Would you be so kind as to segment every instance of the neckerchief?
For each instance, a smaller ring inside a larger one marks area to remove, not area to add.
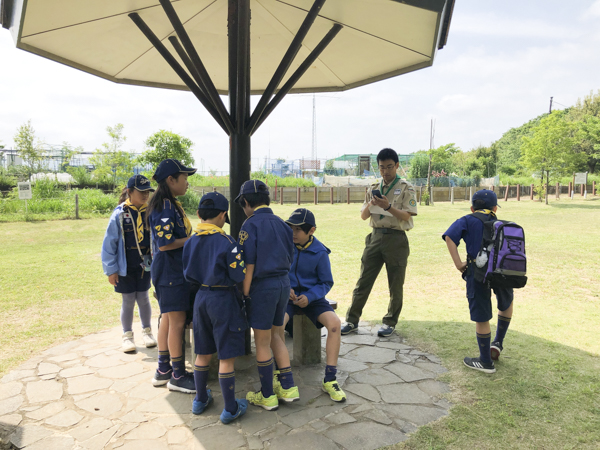
[[[186,232],[186,236],[191,236],[193,228],[191,223],[189,219],[186,215],[182,205],[180,201],[176,200],[175,201],[176,203],[179,208],[180,211],[183,215],[182,219],[183,219],[184,224]]]
[[[306,244],[303,246],[299,244],[295,244],[296,248],[301,251],[302,251],[308,248],[313,242],[313,237],[312,234]]]
[[[210,235],[218,233],[225,235],[225,233],[221,228],[214,224],[204,222],[198,224],[195,230],[195,234],[200,236],[201,235]]]
[[[138,212],[136,222],[135,229],[137,230],[136,235],[138,242],[142,242],[144,237],[144,227],[142,217],[142,212],[145,212],[147,207],[147,203],[138,208],[132,204],[129,198],[125,199],[125,204],[128,208]]]
[[[256,211],[259,209],[265,208],[269,208],[269,206],[267,205],[261,205],[257,207],[253,210]]]
[[[393,182],[392,182],[388,188],[387,192],[384,192],[383,177],[380,184],[380,190],[382,194],[382,195],[387,196],[392,189],[395,185],[400,179],[400,178],[396,173],[396,176]],[[382,213],[380,216],[380,220],[384,218],[384,216]]]
[[[476,210],[475,213],[479,213],[487,215],[490,215],[496,218],[496,215],[492,210],[488,209],[479,209],[481,210]]]

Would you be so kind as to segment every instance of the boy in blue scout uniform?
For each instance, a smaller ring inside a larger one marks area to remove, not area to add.
[[[193,313],[195,350],[196,356],[194,375],[196,394],[191,411],[195,414],[201,414],[212,400],[212,393],[207,387],[210,359],[216,351],[219,359],[219,381],[225,405],[220,417],[221,421],[226,424],[246,413],[248,403],[246,399],[235,399],[235,377],[234,366],[235,358],[245,354],[245,331],[247,327],[245,315],[238,300],[241,296],[235,284],[244,281],[246,271],[242,253],[236,241],[225,233],[222,228],[229,221],[227,215],[229,203],[223,195],[217,192],[210,192],[202,197],[198,209],[198,216],[202,221],[197,227],[193,236],[185,243],[183,251],[183,267],[185,279],[199,287],[195,300]]]
[[[346,316],[346,322],[342,325],[341,334],[345,335],[358,330],[358,324],[369,295],[383,265],[386,266],[390,296],[387,314],[382,319],[382,326],[378,332],[379,337],[387,337],[393,333],[403,306],[403,288],[408,257],[410,253],[408,238],[406,232],[413,228],[413,216],[417,215],[416,195],[413,186],[397,175],[399,164],[398,155],[393,149],[385,148],[378,153],[377,158],[382,181],[372,185],[368,190],[361,211],[361,218],[365,220],[370,219],[371,232],[366,236],[365,247],[361,260],[360,275],[353,292],[352,302]],[[377,206],[379,212],[370,213]]]
[[[188,168],[176,159],[166,159],[160,163],[153,177],[158,184],[157,190],[150,201],[147,214],[152,233],[153,261],[151,269],[152,279],[158,298],[160,310],[162,315],[157,337],[159,350],[158,367],[153,379],[153,385],[158,386],[166,384],[169,389],[187,393],[195,393],[195,388],[193,375],[185,371],[185,363],[182,348],[182,338],[188,312],[193,301],[190,285],[184,278],[182,260],[183,246],[192,234],[192,226],[183,209],[182,204],[175,198],[186,193],[188,186],[187,177],[196,172],[196,168]]]
[[[493,359],[497,360],[503,348],[503,341],[509,326],[513,312],[513,288],[499,288],[493,289],[497,299],[498,317],[496,337],[491,343],[491,331],[489,321],[492,317],[491,289],[474,278],[474,261],[480,249],[483,236],[484,225],[482,221],[472,215],[466,215],[455,221],[442,236],[447,245],[450,254],[456,267],[461,273],[466,282],[466,293],[468,300],[471,320],[476,322],[476,334],[480,352],[480,356],[475,358],[465,357],[463,362],[467,367],[487,373],[492,373],[496,371]],[[473,195],[471,211],[485,214],[494,217],[498,207],[496,194],[490,190],[480,190]],[[465,242],[467,253],[467,261],[462,261],[457,248],[461,239]]]
[[[312,212],[304,208],[299,208],[293,212],[286,222],[291,228],[293,233],[294,251],[294,257],[289,274],[291,289],[287,308],[284,320],[284,327],[299,309],[320,329],[324,326],[328,329],[326,344],[326,364],[325,375],[322,385],[323,391],[329,394],[332,401],[341,402],[346,401],[346,395],[341,389],[336,379],[337,365],[341,341],[340,327],[342,323],[325,297],[330,290],[334,283],[329,258],[330,250],[325,246],[313,235],[316,229],[316,221]],[[275,392],[280,389],[279,384],[275,384]],[[286,376],[280,372],[279,377]]]
[[[270,200],[268,187],[261,180],[248,180],[241,186],[240,193],[235,200],[243,209],[248,218],[241,227],[238,243],[243,250],[247,270],[243,285],[243,294],[247,297],[246,304],[249,323],[253,330],[255,339],[257,363],[261,385],[261,390],[255,393],[249,392],[246,397],[249,402],[269,410],[278,410],[278,399],[288,402],[299,400],[298,388],[294,384],[288,352],[282,337],[283,322],[290,291],[289,272],[294,251],[291,228],[269,208]],[[273,389],[273,359],[271,355],[271,348],[280,369],[285,375],[281,380],[281,387],[276,394]]]
[[[151,317],[152,313],[148,293],[150,286],[150,231],[144,226],[148,199],[150,192],[154,192],[149,180],[141,175],[134,175],[128,180],[127,187],[123,189],[119,203],[110,218],[102,246],[101,258],[104,272],[108,277],[109,283],[114,286],[114,291],[122,294],[121,322],[123,330],[122,343],[122,351],[127,352],[132,352],[136,350],[132,328],[134,308],[137,301],[142,327],[142,335],[145,346],[149,348],[158,345],[151,332]]]

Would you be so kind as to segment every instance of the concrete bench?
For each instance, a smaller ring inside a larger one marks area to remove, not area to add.
[[[302,308],[294,314],[293,321],[293,365],[302,365],[319,364],[321,361],[321,330],[316,328],[312,321],[302,313]],[[333,309],[337,309],[337,301],[328,300]]]

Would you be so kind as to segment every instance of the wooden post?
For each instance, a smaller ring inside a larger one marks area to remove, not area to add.
[[[284,197],[283,192],[284,188],[282,186],[280,189],[280,204],[283,205],[284,203]]]
[[[453,206],[454,202],[454,187],[451,187],[450,190],[450,197],[451,203]]]
[[[334,188],[332,187],[330,187],[330,204],[334,204]]]
[[[534,196],[534,184],[531,184],[530,187],[530,200],[533,200]]]
[[[521,188],[520,184],[517,184],[517,201],[520,201],[520,186]]]
[[[274,201],[276,202],[277,200],[277,195],[278,191],[277,186],[277,178],[275,181]]]
[[[423,204],[421,203],[422,197],[422,186],[423,185],[419,186],[420,190],[419,195],[419,205]]]
[[[584,191],[586,186],[583,184],[581,184],[580,187],[580,193],[583,198],[584,195]]]
[[[217,191],[217,188],[213,186],[212,191],[215,192]]]
[[[568,196],[571,197],[572,186],[572,182],[570,180],[568,190]]]
[[[508,199],[510,185],[508,184],[507,183],[504,199],[504,201],[507,201]]]
[[[592,190],[593,196],[596,196],[597,195],[596,190],[596,181],[593,181],[592,186]]]
[[[78,194],[76,194],[75,197],[75,213],[76,219],[79,219],[79,201]]]
[[[317,205],[318,203],[318,187],[314,187],[314,204]]]
[[[473,186],[470,186],[469,189],[469,201],[471,201],[473,196]]]
[[[347,187],[347,204],[350,204],[350,187]]]
[[[299,187],[297,187],[297,205],[300,205],[301,203],[301,188]]]

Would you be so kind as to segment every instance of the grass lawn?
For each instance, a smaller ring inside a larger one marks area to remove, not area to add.
[[[486,375],[464,368],[462,357],[477,355],[474,324],[470,323],[463,282],[451,261],[441,235],[453,220],[469,212],[468,203],[437,203],[435,207],[421,207],[413,229],[409,234],[411,249],[405,287],[405,304],[397,331],[412,344],[440,356],[449,371],[441,377],[453,387],[447,399],[455,404],[450,415],[432,425],[423,427],[398,448],[466,449],[509,448],[567,449],[600,447],[600,341],[597,337],[600,318],[600,198],[584,201],[563,199],[547,205],[529,201],[500,203],[499,217],[514,220],[525,228],[529,266],[529,281],[526,288],[516,291],[514,314],[496,375]],[[0,277],[0,376],[46,347],[119,324],[120,296],[113,292],[101,270],[100,249],[107,219],[24,223],[4,223],[1,228]],[[368,224],[359,219],[360,205],[328,205],[308,206],[316,215],[318,226],[317,236],[330,248],[335,284],[329,297],[339,302],[338,312],[342,318],[350,303],[351,295],[359,270],[365,235],[369,232]],[[386,277],[383,270],[365,309],[364,320],[379,322],[387,309],[388,298]],[[296,205],[274,205],[275,213],[286,218]]]

